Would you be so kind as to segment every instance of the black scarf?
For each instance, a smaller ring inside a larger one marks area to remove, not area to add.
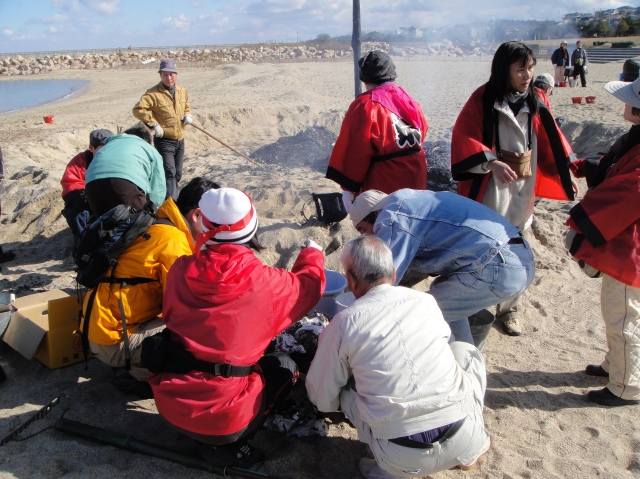
[[[592,178],[587,177],[588,186],[591,188],[595,187],[604,181],[608,173],[618,160],[640,143],[640,125],[633,125],[630,130],[616,141],[605,155],[600,159],[597,170]]]

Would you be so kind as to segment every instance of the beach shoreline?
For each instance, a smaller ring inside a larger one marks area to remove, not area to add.
[[[0,116],[7,115],[20,112],[20,111],[29,110],[39,107],[43,107],[47,105],[63,102],[85,94],[88,90],[91,82],[87,80],[81,85],[71,87],[70,91],[58,97],[53,98],[37,104],[6,111],[0,111]],[[26,81],[57,81],[49,78],[43,78],[41,79],[23,80]],[[64,81],[66,80],[60,79],[59,81]],[[10,80],[6,82],[12,81]]]

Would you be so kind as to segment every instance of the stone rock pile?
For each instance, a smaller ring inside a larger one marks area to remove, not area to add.
[[[92,69],[131,68],[143,67],[148,64],[157,62],[164,58],[173,58],[179,66],[206,66],[229,62],[266,62],[289,61],[316,61],[337,60],[353,56],[351,48],[345,44],[343,48],[324,48],[321,43],[313,47],[305,43],[295,45],[261,45],[214,49],[199,49],[168,51],[118,51],[118,53],[97,53],[55,54],[40,56],[10,56],[0,59],[0,75],[6,76],[15,75],[35,75],[65,69]],[[438,43],[426,43],[422,46],[402,47],[380,42],[364,42],[361,47],[362,52],[376,49],[386,51],[391,55],[403,57],[408,56],[463,57],[473,56],[478,57],[492,56],[496,48],[490,44],[482,45],[471,42],[467,44],[455,44],[448,40]]]

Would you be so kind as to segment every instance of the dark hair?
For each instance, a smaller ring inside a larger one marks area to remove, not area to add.
[[[179,193],[176,203],[177,206],[183,216],[193,209],[198,208],[198,204],[203,194],[210,189],[219,189],[221,185],[202,177],[194,177],[188,184],[183,187]]]
[[[537,61],[533,51],[526,45],[520,42],[510,41],[500,45],[494,56],[491,67],[491,76],[489,80],[488,85],[492,90],[494,97],[498,102],[503,102],[507,97],[511,89],[509,81],[510,66],[516,62],[525,67],[530,64],[535,65]],[[532,115],[538,114],[538,103],[539,99],[533,83],[533,78],[528,87],[528,93],[526,100]]]
[[[152,136],[149,128],[143,125],[139,124],[135,126],[128,129],[123,132],[126,134],[133,135],[138,137],[150,144],[152,144]]]
[[[634,107],[632,107],[632,115],[635,116],[639,116],[640,118],[640,108]]]

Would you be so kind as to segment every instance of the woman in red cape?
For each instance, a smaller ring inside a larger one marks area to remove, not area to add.
[[[506,42],[499,47],[493,59],[490,80],[474,92],[463,108],[454,125],[451,149],[452,176],[458,183],[458,193],[482,203],[502,215],[528,236],[533,217],[534,202],[537,197],[559,200],[573,200],[577,190],[571,179],[568,165],[575,159],[570,146],[554,119],[548,100],[541,91],[533,86],[533,77],[536,60],[532,50],[521,42]],[[498,305],[496,314],[509,335],[520,335],[522,330],[517,315],[518,298]]]

